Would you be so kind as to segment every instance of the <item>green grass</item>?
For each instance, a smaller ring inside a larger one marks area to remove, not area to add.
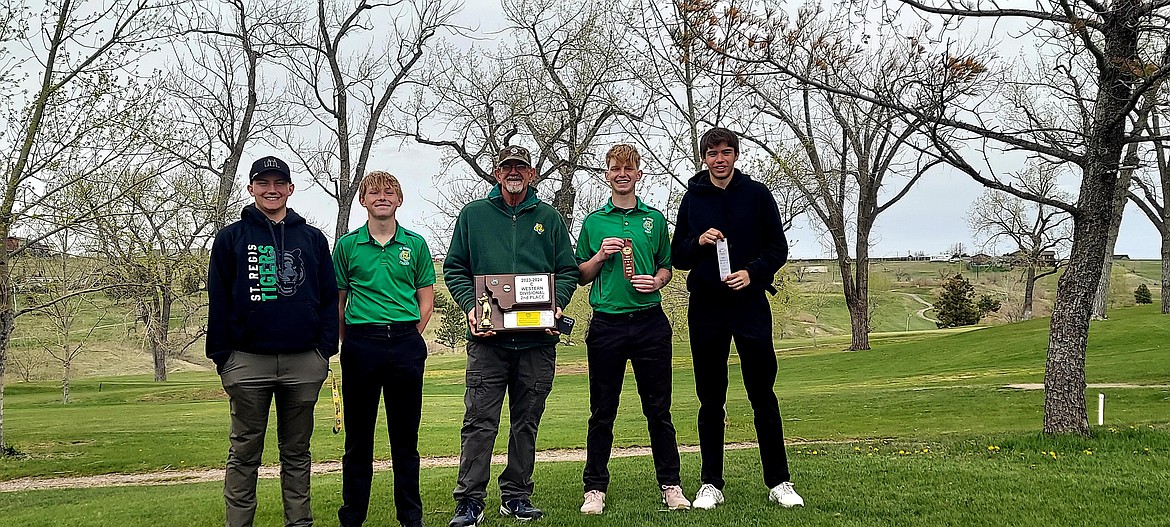
[[[789,446],[793,476],[810,506],[797,510],[778,510],[765,503],[756,451],[729,452],[727,466],[729,506],[708,513],[657,513],[649,458],[616,459],[609,513],[601,519],[578,516],[581,463],[540,463],[537,471],[538,503],[550,511],[549,525],[1123,525],[1160,525],[1170,513],[1164,494],[1170,474],[1170,388],[1088,389],[1091,422],[1095,422],[1097,392],[1107,394],[1106,425],[1088,439],[1041,437],[1043,391],[1007,389],[1007,384],[1043,382],[1049,320],[1037,320],[991,328],[874,333],[870,352],[844,352],[849,336],[793,337],[780,340],[778,392],[788,440],[817,443]],[[5,439],[25,456],[0,459],[0,479],[222,467],[227,448],[228,408],[217,376],[210,372],[174,373],[168,383],[154,383],[146,376],[97,377],[74,381],[72,404],[62,406],[56,382],[8,383],[5,394]],[[0,525],[209,525],[223,522],[219,483],[160,487],[105,488],[8,493],[0,501]],[[1170,384],[1166,342],[1170,342],[1170,327],[1155,305],[1113,309],[1110,320],[1091,324],[1086,372],[1088,383]],[[456,455],[462,410],[464,356],[445,353],[428,358],[421,447],[424,456]],[[558,373],[540,434],[540,449],[583,447],[588,397],[585,354],[581,345],[558,349]],[[697,444],[695,398],[688,344],[675,343],[674,414],[680,444]],[[424,499],[430,525],[442,525],[450,518],[454,468],[424,470]],[[727,441],[754,441],[752,416],[736,366],[731,367]],[[616,447],[648,444],[633,382],[627,382],[615,430]],[[323,390],[313,448],[315,460],[340,460],[343,439],[330,433],[332,408]],[[336,525],[335,512],[340,502],[340,477],[333,474],[314,478],[314,505],[320,525]],[[279,523],[278,481],[262,481],[260,525]],[[384,522],[392,518],[388,473],[376,476],[374,517]],[[698,456],[683,456],[684,484],[689,494],[697,488]],[[377,458],[388,459],[384,423],[378,430]],[[276,463],[276,437],[270,432],[264,462]],[[501,436],[495,450],[504,452],[506,436]]]
[[[1170,480],[1170,431],[1158,427],[1130,427],[1098,430],[1093,439],[1047,438],[1028,433],[927,441],[881,441],[789,447],[793,477],[808,506],[786,511],[766,502],[756,450],[729,452],[726,460],[727,504],[713,511],[659,512],[650,458],[614,459],[606,514],[600,517],[579,516],[581,463],[542,463],[537,465],[535,502],[549,514],[540,524],[563,526],[744,526],[767,525],[819,526],[902,525],[908,526],[967,525],[1163,525],[1170,510],[1163,491]],[[5,495],[0,511],[6,525],[40,526],[211,525],[222,523],[221,484],[211,483],[158,487],[140,487],[21,492]],[[423,470],[422,487],[427,524],[444,525],[454,510],[450,495],[457,472],[452,468]],[[340,504],[340,475],[332,474],[313,478],[313,506],[318,526],[337,526],[335,511]],[[393,513],[388,472],[376,474],[370,524],[393,524]],[[257,525],[280,524],[278,481],[261,480]],[[690,495],[697,486],[698,455],[683,454],[684,487]],[[513,525],[495,515],[499,495],[491,489],[487,525]]]
[[[1043,391],[1004,389],[1008,383],[1042,383],[1047,341],[1047,320],[970,331],[938,331],[874,335],[872,351],[843,354],[844,341],[824,340],[814,349],[807,340],[782,341],[779,362],[778,393],[789,437],[810,440],[850,440],[890,437],[929,439],[948,434],[990,434],[1039,430],[1042,420]],[[221,466],[226,452],[227,402],[213,373],[188,373],[173,375],[171,383],[157,384],[144,377],[91,378],[74,384],[72,405],[60,405],[58,387],[49,383],[21,383],[6,389],[5,428],[7,441],[28,457],[0,460],[0,480],[35,475],[78,475]],[[1154,306],[1120,309],[1111,320],[1092,324],[1086,371],[1090,383],[1170,384],[1164,343],[1170,341],[1170,328]],[[424,388],[423,455],[456,455],[463,408],[463,356],[442,355],[429,358]],[[559,348],[558,374],[545,416],[550,423],[583,423],[588,413],[587,368],[582,347],[571,346]],[[1093,390],[1107,393],[1110,422],[1138,424],[1170,422],[1166,388]],[[676,344],[673,411],[680,443],[697,444],[696,403],[688,347]],[[755,438],[751,412],[737,367],[732,367],[728,407],[728,441],[747,441]],[[634,382],[628,382],[615,428],[616,446],[646,445],[645,424],[637,406]],[[317,411],[314,459],[340,459],[342,440],[330,434],[332,409],[325,390]],[[574,448],[584,446],[585,426],[542,426],[541,448]],[[275,436],[270,434],[264,462],[276,462]],[[502,436],[496,451],[506,447]],[[1095,412],[1095,396],[1088,402]]]

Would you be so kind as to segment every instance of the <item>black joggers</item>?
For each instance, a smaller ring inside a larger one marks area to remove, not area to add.
[[[722,489],[724,485],[723,472],[723,458],[725,423],[725,405],[728,386],[728,363],[731,342],[734,338],[741,365],[743,381],[753,411],[765,483],[769,488],[791,479],[784,444],[782,422],[774,389],[777,371],[777,363],[772,337],[771,310],[763,290],[741,295],[733,293],[712,298],[692,295],[689,302],[688,319],[697,394],[700,404],[698,427],[702,463],[701,482]]]

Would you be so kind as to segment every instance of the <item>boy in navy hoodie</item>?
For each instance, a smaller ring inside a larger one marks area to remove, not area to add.
[[[218,232],[212,248],[208,281],[209,301],[206,355],[214,361],[229,399],[231,415],[230,445],[225,476],[226,527],[252,526],[256,505],[256,486],[270,406],[275,398],[281,465],[281,481],[285,526],[310,526],[313,522],[310,506],[310,440],[314,427],[313,410],[328,370],[328,358],[338,352],[338,294],[334,277],[334,268],[324,234],[286,206],[294,190],[287,163],[269,155],[252,163],[247,190],[256,201],[243,209],[241,219]]]

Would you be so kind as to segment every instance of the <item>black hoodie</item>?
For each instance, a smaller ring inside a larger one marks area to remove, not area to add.
[[[209,302],[206,353],[220,369],[233,351],[263,354],[274,354],[316,350],[326,358],[338,352],[338,294],[332,261],[325,236],[320,230],[307,224],[303,218],[289,208],[283,221],[275,224],[251,203],[242,209],[241,220],[227,226],[217,234],[212,248],[208,278]]]
[[[690,179],[678,212],[675,232],[671,245],[672,266],[682,270],[690,270],[687,280],[687,288],[693,295],[705,297],[758,293],[765,290],[776,292],[772,284],[775,274],[787,259],[788,247],[775,200],[768,188],[736,169],[726,189],[720,188],[711,183],[708,171],[700,172]],[[750,280],[748,287],[739,292],[734,292],[719,279],[718,265],[714,245],[699,245],[698,237],[711,228],[719,230],[727,239],[732,272],[747,269]]]

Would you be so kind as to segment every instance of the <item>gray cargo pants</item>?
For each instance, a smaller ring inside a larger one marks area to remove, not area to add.
[[[521,350],[514,350],[471,341],[467,348],[468,361],[466,370],[465,415],[461,432],[461,453],[457,487],[453,493],[456,500],[468,498],[484,501],[490,472],[491,456],[498,430],[503,399],[506,392],[509,399],[510,425],[507,466],[498,478],[502,500],[530,497],[534,489],[533,474],[538,426],[552,385],[555,369],[555,346],[551,345]]]
[[[226,508],[225,527],[252,527],[256,508],[256,487],[271,403],[274,397],[276,402],[278,445],[280,450],[282,499],[286,526],[311,526],[313,521],[310,505],[310,488],[311,456],[309,445],[314,426],[313,410],[328,370],[328,361],[315,351],[274,355],[265,355],[234,351],[225,363],[220,378],[228,395],[231,414],[230,446],[227,460],[224,489]]]

